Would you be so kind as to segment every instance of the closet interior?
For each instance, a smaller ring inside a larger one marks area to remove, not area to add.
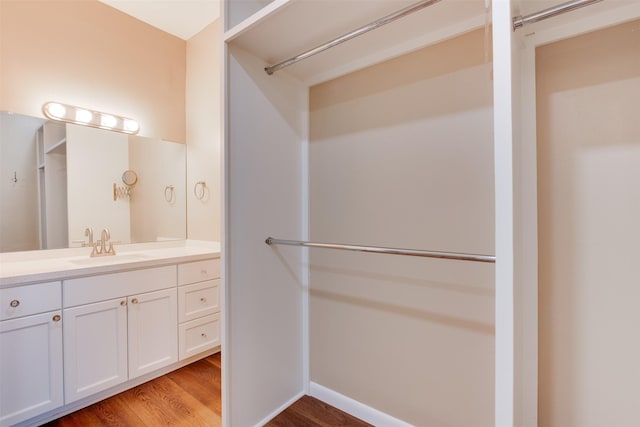
[[[538,418],[538,246],[535,47],[640,17],[637,1],[572,2],[447,0],[435,1],[226,1],[223,8],[225,51],[224,239],[225,310],[223,401],[226,425],[262,425],[306,393],[376,425],[535,426]],[[368,26],[413,7],[412,12],[368,30]]]

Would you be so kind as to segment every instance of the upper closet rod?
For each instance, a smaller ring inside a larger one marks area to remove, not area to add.
[[[575,0],[565,3],[525,16],[517,16],[513,18],[513,29],[514,31],[522,27],[526,24],[529,24],[544,20],[558,15],[584,7],[604,0]]]
[[[265,242],[268,246],[274,244],[309,247],[335,249],[363,252],[412,256],[457,260],[491,263],[495,263],[495,256],[473,254],[444,252],[393,248],[365,246],[356,245],[336,244],[311,242],[292,240],[285,240],[268,237]]]
[[[332,40],[288,59],[277,64],[270,66],[264,67],[265,72],[270,75],[279,70],[302,60],[310,57],[349,40],[389,23],[415,12],[432,5],[441,0],[422,0],[397,12],[393,13]]]

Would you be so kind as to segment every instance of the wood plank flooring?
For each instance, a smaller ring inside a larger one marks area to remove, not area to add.
[[[150,427],[167,426],[190,427],[214,427],[221,426],[221,368],[220,352],[173,372],[46,424],[45,427],[60,427],[141,426]],[[304,396],[266,425],[272,427],[364,427],[370,425],[322,402],[309,396]]]
[[[214,427],[221,426],[221,369],[220,352],[163,376],[46,424],[47,427],[141,426],[157,427],[155,426]]]
[[[310,396],[304,396],[297,401],[274,419],[267,424],[268,427],[332,427],[336,426],[347,427],[371,427],[371,425]]]

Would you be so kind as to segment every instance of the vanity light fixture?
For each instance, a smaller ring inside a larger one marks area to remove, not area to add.
[[[115,115],[86,109],[54,102],[48,102],[43,105],[42,109],[45,116],[50,119],[109,130],[130,134],[137,134],[139,130],[139,125],[135,120],[128,118]]]

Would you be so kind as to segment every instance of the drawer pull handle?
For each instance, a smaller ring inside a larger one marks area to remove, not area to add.
[[[121,300],[120,303],[121,306],[126,306],[126,304],[127,304],[125,300]]]
[[[57,314],[53,316],[52,319],[55,322],[57,322],[61,320],[61,316]]]
[[[200,300],[203,304],[204,303],[208,300],[204,297],[201,297]]]
[[[19,306],[20,305],[20,301],[18,300],[12,300],[10,303],[10,307],[15,308]]]
[[[138,304],[138,300],[137,298],[133,298],[131,301],[132,304]]]
[[[201,333],[201,337],[206,338],[207,337],[206,333]]]

